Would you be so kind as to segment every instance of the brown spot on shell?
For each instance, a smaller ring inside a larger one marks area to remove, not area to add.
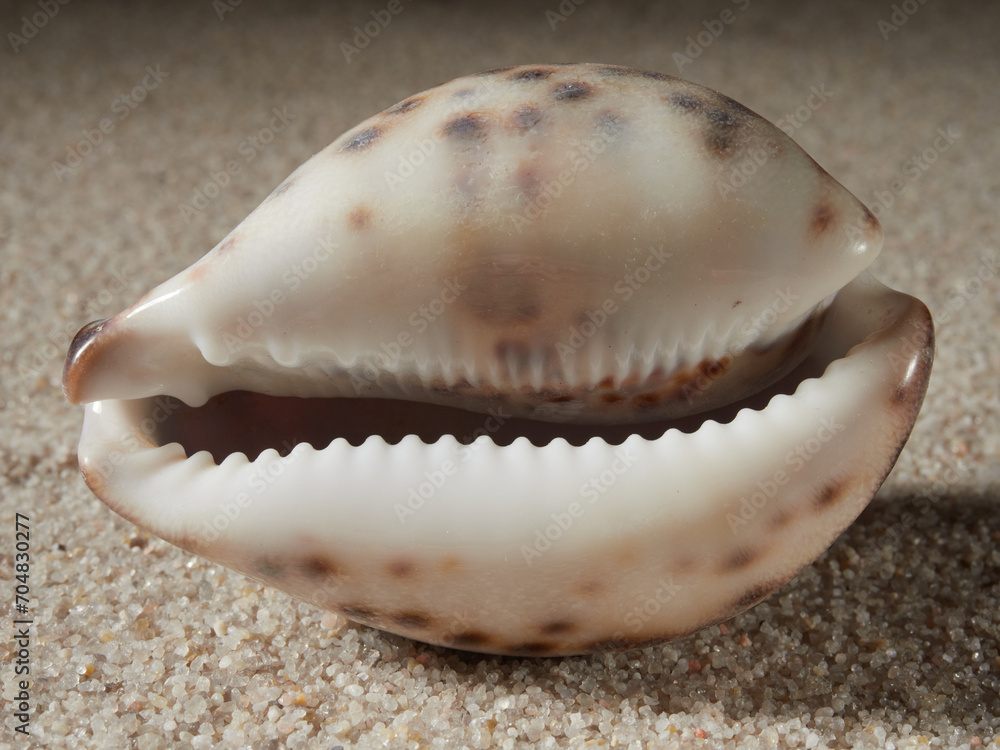
[[[507,72],[514,69],[515,66],[504,66],[490,69],[472,75],[476,77],[484,77],[498,74]]]
[[[816,496],[815,505],[817,512],[822,512],[838,502],[847,494],[847,488],[846,483],[834,480],[826,484]]]
[[[343,605],[338,608],[340,612],[350,619],[364,621],[371,621],[379,618],[378,613],[371,609],[362,605]]]
[[[528,68],[530,69],[520,71],[510,76],[511,81],[527,82],[545,79],[551,76],[554,71],[548,68]]]
[[[402,627],[423,629],[427,627],[432,623],[432,619],[429,615],[419,612],[405,612],[400,614],[392,615],[390,618],[393,623]]]
[[[714,108],[705,111],[705,116],[708,121],[708,128],[705,136],[707,145],[712,153],[718,156],[727,156],[734,150],[733,142],[737,124],[736,120],[726,109]]]
[[[553,90],[553,95],[556,101],[572,101],[585,99],[589,97],[593,94],[593,89],[588,83],[576,81],[564,83],[557,85]]]
[[[461,570],[463,566],[460,558],[453,556],[448,556],[440,559],[439,566],[440,570],[445,573],[455,573]]]
[[[443,128],[443,135],[447,137],[461,139],[471,139],[483,137],[486,133],[487,128],[486,123],[482,115],[475,113],[467,113],[456,117],[445,124]]]
[[[784,581],[761,584],[754,586],[738,597],[732,604],[728,611],[735,615],[758,603],[782,586]]]
[[[392,576],[401,578],[413,575],[416,571],[416,565],[411,561],[402,559],[393,561],[387,566],[388,571]]]
[[[364,150],[370,147],[383,133],[383,129],[378,126],[373,126],[364,129],[356,134],[340,147],[340,152],[351,152]]]
[[[815,236],[821,235],[829,231],[836,224],[837,216],[833,208],[829,204],[821,203],[814,208],[810,221],[810,232]]]
[[[576,628],[576,623],[568,620],[556,620],[544,624],[539,627],[539,633],[543,635],[557,635],[570,632]]]
[[[422,104],[424,101],[424,97],[412,97],[402,101],[386,110],[387,114],[397,115],[411,111]]]
[[[512,116],[515,129],[523,131],[530,130],[540,123],[543,117],[542,112],[537,107],[529,106],[517,107]]]
[[[724,561],[719,571],[726,574],[738,571],[748,567],[758,558],[760,554],[758,550],[752,549],[740,549]]]
[[[609,77],[640,77],[653,80],[664,81],[675,80],[673,76],[655,71],[651,71],[621,66],[600,66],[596,69],[599,74]]]
[[[302,569],[307,576],[312,578],[329,577],[339,576],[341,572],[340,567],[335,561],[319,555],[315,555],[305,559],[302,564]]]
[[[676,93],[672,93],[667,98],[668,102],[678,108],[688,111],[697,111],[703,109],[705,105],[701,99],[688,94]]]
[[[490,635],[481,631],[474,630],[470,630],[454,634],[443,639],[448,645],[458,648],[469,648],[484,647],[490,644],[493,640]]]
[[[369,228],[371,224],[373,213],[369,207],[365,206],[357,206],[348,213],[348,224],[351,229],[357,231],[361,231]]]

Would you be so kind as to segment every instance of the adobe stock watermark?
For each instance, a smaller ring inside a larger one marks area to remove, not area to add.
[[[178,203],[178,209],[181,217],[187,224],[199,214],[230,185],[233,177],[240,174],[244,165],[252,163],[263,150],[274,141],[276,135],[284,130],[291,121],[295,119],[295,115],[289,112],[286,105],[279,110],[276,106],[272,108],[269,122],[255,133],[243,139],[236,148],[237,154],[243,158],[242,163],[234,159],[228,160],[220,170],[210,170],[209,179],[205,184],[193,191],[191,201]]]
[[[896,200],[910,190],[938,160],[942,154],[948,151],[962,136],[960,125],[950,124],[944,128],[938,127],[931,141],[926,147],[903,162],[900,171],[902,177],[892,180],[887,189],[873,191],[873,201],[870,205],[871,212],[880,220],[890,211]],[[859,223],[844,223],[844,230],[850,240],[865,237],[867,229],[861,225],[859,219]]]
[[[600,156],[617,137],[617,128],[609,122],[598,127],[596,134],[571,150],[568,155],[571,166],[559,172],[553,181],[540,181],[537,192],[523,201],[523,208],[521,212],[508,214],[513,226],[519,234],[532,222],[544,214],[547,208],[562,195],[564,191],[597,161]]]
[[[758,341],[763,333],[773,327],[783,314],[787,312],[800,297],[792,291],[791,287],[774,290],[771,302],[761,313],[753,316],[740,327],[740,339],[707,370],[699,370],[697,377],[684,384],[681,394],[687,401],[689,405],[693,404],[695,398],[703,394],[721,377],[729,370],[735,359],[744,353],[748,346]]]
[[[159,64],[145,67],[146,75],[129,91],[118,96],[111,102],[110,109],[115,118],[105,117],[98,122],[97,127],[81,130],[83,138],[74,145],[66,146],[66,156],[63,162],[54,159],[51,166],[58,182],[62,182],[65,176],[73,173],[94,150],[104,141],[105,137],[113,133],[118,127],[147,97],[149,93],[156,89],[169,74],[161,69]]]
[[[147,448],[142,438],[154,443],[159,426],[182,406],[182,401],[168,396],[158,396],[153,399],[148,415],[138,423],[138,434],[131,430],[124,432],[119,436],[118,443],[124,447],[125,451],[111,450],[105,459],[87,466],[88,481],[92,481],[96,474],[104,483],[112,477],[116,469],[124,463],[129,454],[141,452]]]
[[[360,358],[360,364],[353,369],[350,376],[356,395],[362,395],[377,383],[378,374],[382,371],[391,369],[402,357],[405,351],[414,345],[421,334],[427,331],[463,293],[467,289],[467,285],[461,283],[456,275],[446,279],[437,295],[417,307],[406,319],[410,329],[400,330],[395,339],[381,342],[377,348],[363,353]]]
[[[18,375],[22,385],[26,387],[42,376],[46,368],[55,360],[62,362],[71,343],[80,326],[77,318],[63,323],[61,327],[50,331],[45,341],[34,348],[27,362],[23,359],[18,362]],[[93,320],[101,317],[103,313],[127,287],[132,278],[130,271],[124,268],[111,271],[111,278],[100,291],[92,295],[84,302],[83,307],[87,318]]]
[[[438,129],[426,138],[413,140],[400,150],[395,169],[384,171],[384,179],[391,192],[417,172],[427,161],[437,148],[446,138],[444,131]],[[478,88],[461,97],[456,97],[448,113],[442,115],[441,120],[448,120],[450,115],[464,113],[474,110],[488,98],[491,93],[501,92],[501,88],[497,82],[486,79]],[[408,106],[404,100],[403,107]]]
[[[718,18],[702,21],[704,29],[686,37],[687,44],[683,52],[674,52],[672,58],[679,72],[692,63],[723,34],[727,27],[736,20],[737,14],[730,8],[725,8],[720,13]],[[730,0],[731,3],[737,7],[738,11],[743,12],[750,6],[750,0]]]
[[[45,28],[60,11],[61,7],[67,5],[71,0],[39,0],[36,4],[38,10],[28,15],[22,16],[20,34],[9,32],[7,37],[14,53],[18,54],[20,50],[38,35],[41,29]]]
[[[340,49],[347,63],[369,45],[371,41],[380,35],[397,15],[404,10],[403,0],[389,0],[384,9],[370,11],[372,20],[368,21],[362,26],[355,26],[351,29],[354,33],[352,39],[353,45],[343,41],[340,44]]]
[[[212,0],[212,7],[216,14],[219,21],[223,21],[226,15],[235,11],[235,9],[242,4],[242,0]]]
[[[796,474],[802,471],[822,450],[824,445],[847,428],[833,417],[825,417],[820,420],[820,425],[815,434],[786,453],[783,458],[783,468],[776,469],[769,477],[757,482],[754,491],[739,498],[736,504],[738,508],[737,512],[727,512],[726,519],[734,536],[752,521],[759,511],[777,496],[780,488],[788,484]]]
[[[284,455],[280,452],[263,460],[259,458],[251,463],[252,472],[247,481],[247,490],[241,491],[218,503],[216,507],[217,512],[211,520],[203,522],[200,536],[203,542],[210,543],[218,539],[255,499],[265,493],[274,482],[284,475],[289,466],[295,462],[300,454],[293,450],[294,446],[286,440],[282,446]]]
[[[404,524],[410,518],[420,511],[445,485],[449,479],[459,474],[462,464],[467,464],[481,447],[477,442],[480,437],[490,435],[498,431],[514,415],[504,412],[503,406],[489,407],[482,425],[471,433],[458,439],[459,445],[454,459],[450,458],[445,459],[435,468],[425,471],[421,481],[409,488],[405,500],[393,504],[393,510],[400,524]]]
[[[232,354],[239,350],[253,335],[255,331],[266,323],[293,293],[323,264],[340,245],[325,238],[321,238],[310,252],[287,268],[281,275],[281,280],[284,287],[276,286],[265,296],[252,302],[252,310],[237,318],[233,331],[223,331],[222,336],[228,352]]]
[[[555,344],[555,348],[563,364],[588,343],[607,323],[656,273],[662,269],[674,253],[665,251],[665,245],[651,247],[643,263],[616,281],[612,289],[613,294],[605,299],[600,306],[587,310],[584,320],[570,327],[563,338]]]
[[[778,145],[772,141],[756,141],[748,148],[746,157],[736,163],[726,179],[717,179],[716,184],[717,191],[724,201],[728,200],[733,193],[749,184],[763,166],[780,152]],[[773,123],[791,137],[801,128],[812,119],[813,114],[827,102],[833,94],[826,88],[825,83],[818,86],[811,86],[809,95],[804,103],[798,106],[793,112],[788,113]]]
[[[587,0],[562,0],[556,9],[547,9],[545,12],[545,18],[549,25],[551,31],[555,31],[558,25],[567,21],[569,17],[575,13],[576,9],[583,4]]]
[[[656,588],[643,602],[629,609],[622,618],[627,632],[616,633],[612,636],[612,640],[617,640],[628,635],[634,635],[640,633],[646,624],[660,613],[685,587],[675,581],[673,575],[668,574],[658,580]]]
[[[927,0],[903,0],[903,3],[893,3],[891,7],[891,13],[887,21],[880,18],[877,22],[877,27],[884,41],[888,41],[891,34],[899,31]]]
[[[606,469],[593,476],[579,488],[579,494],[583,501],[571,501],[563,511],[550,514],[551,524],[535,530],[533,544],[522,544],[519,549],[529,567],[563,537],[579,519],[585,515],[588,509],[597,503],[638,460],[638,456],[632,454],[626,446],[619,446],[614,453],[614,457]]]

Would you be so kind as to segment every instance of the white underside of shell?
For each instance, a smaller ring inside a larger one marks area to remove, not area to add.
[[[88,407],[79,457],[88,485],[118,513],[171,542],[355,620],[432,643],[487,652],[542,655],[625,647],[679,636],[742,611],[773,591],[821,553],[869,502],[905,441],[926,387],[932,349],[929,315],[921,303],[882,286],[866,274],[842,291],[828,313],[813,359],[833,359],[821,377],[803,380],[792,395],[776,395],[761,409],[743,409],[726,425],[709,420],[689,435],[672,428],[654,440],[633,435],[617,446],[596,437],[577,447],[560,438],[538,447],[522,437],[503,447],[484,434],[468,446],[446,436],[429,445],[412,435],[392,446],[376,435],[356,447],[339,438],[320,451],[302,443],[284,457],[269,449],[253,461],[235,453],[217,465],[206,451],[187,458],[180,444],[154,445],[155,424],[167,418],[162,399],[96,402]]]

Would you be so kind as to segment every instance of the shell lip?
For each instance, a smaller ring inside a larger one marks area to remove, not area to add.
[[[100,319],[91,322],[82,327],[74,337],[69,348],[63,371],[62,385],[65,396],[71,403],[78,404],[82,402],[81,381],[89,363],[93,358],[95,349],[101,345],[101,338],[104,333],[105,328],[109,323],[109,319]]]

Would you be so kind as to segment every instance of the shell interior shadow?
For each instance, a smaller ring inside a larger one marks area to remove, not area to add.
[[[218,464],[230,453],[242,453],[252,460],[269,447],[286,456],[298,443],[306,442],[320,450],[339,437],[356,446],[375,435],[394,445],[410,434],[430,444],[449,434],[464,445],[485,434],[498,445],[508,445],[523,436],[539,447],[561,437],[576,447],[595,437],[617,446],[634,433],[653,440],[670,428],[693,433],[708,419],[727,424],[743,408],[762,409],[776,394],[792,394],[803,380],[820,376],[829,363],[845,354],[835,342],[824,339],[825,326],[809,356],[798,368],[772,386],[747,399],[716,410],[679,419],[637,424],[596,425],[559,423],[513,418],[498,405],[480,413],[451,407],[393,399],[363,398],[311,398],[281,397],[243,391],[222,393],[198,408],[175,401],[169,417],[160,424],[152,439],[159,445],[177,441],[189,456],[203,450],[209,452]]]

